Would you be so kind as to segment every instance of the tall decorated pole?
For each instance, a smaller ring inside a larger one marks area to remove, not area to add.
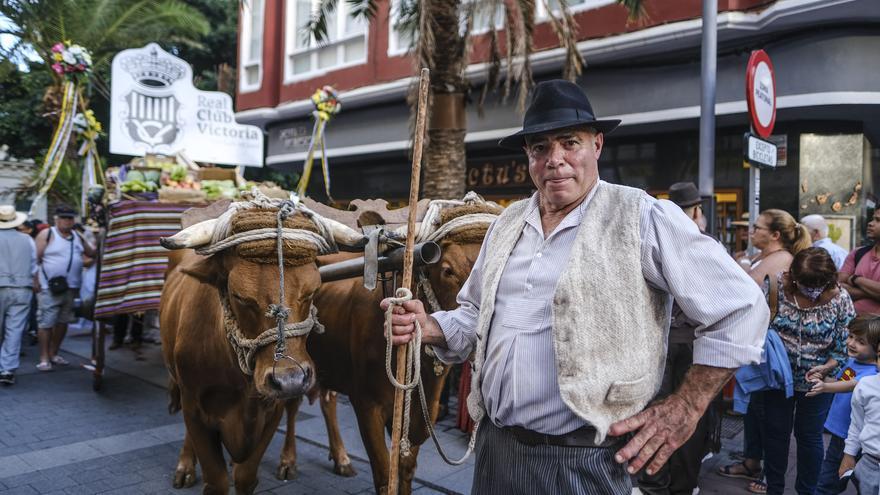
[[[82,92],[92,68],[92,61],[89,52],[83,47],[64,41],[55,44],[52,48],[52,70],[63,79],[62,92],[62,104],[59,116],[59,120],[38,176],[33,185],[37,191],[28,214],[33,214],[36,205],[45,197],[52,186],[61,168],[73,135],[76,130],[82,133],[84,140],[79,155],[84,156],[88,175],[100,175],[95,168],[100,166],[94,142],[101,130],[100,124],[95,120],[93,114],[86,109]]]
[[[401,288],[411,295],[413,268],[413,255],[415,240],[422,155],[426,123],[428,96],[430,77],[428,68],[422,68],[420,76],[417,119],[414,135],[407,233],[403,266],[403,277]],[[408,422],[409,407],[404,408],[404,398],[412,393],[412,388],[404,388],[396,386],[392,422],[391,446],[387,495],[398,494],[399,470],[399,462],[401,451],[401,442],[408,442],[408,438],[403,438],[403,424]],[[407,372],[408,360],[411,367],[418,361],[414,357],[421,352],[419,348],[420,338],[397,349],[396,381],[400,383],[411,382],[415,385],[420,369],[411,369]],[[391,338],[391,327],[387,328],[389,343]]]

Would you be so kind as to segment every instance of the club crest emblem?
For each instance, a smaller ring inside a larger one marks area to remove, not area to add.
[[[186,67],[175,59],[168,57],[161,57],[155,46],[147,53],[135,54],[121,61],[122,68],[130,74],[135,83],[133,89],[124,97],[126,104],[124,119],[126,129],[132,140],[146,146],[148,152],[169,152],[173,143],[177,140],[181,131],[181,123],[179,117],[180,103],[174,96],[172,86],[175,82],[183,77],[186,72]]]

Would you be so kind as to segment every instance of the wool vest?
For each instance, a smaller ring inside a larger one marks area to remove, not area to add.
[[[642,190],[599,182],[596,191],[585,211],[567,265],[559,279],[552,303],[552,333],[559,387],[562,400],[573,412],[596,428],[599,443],[604,439],[611,424],[640,412],[658,390],[663,376],[670,307],[668,294],[649,286],[643,276],[641,263],[640,219],[642,204],[649,205]],[[472,418],[479,422],[485,414],[480,381],[486,354],[486,343],[494,312],[496,294],[504,267],[524,227],[528,199],[510,205],[496,220],[486,249],[483,283],[471,388],[467,403]],[[551,363],[536,363],[548,367]]]

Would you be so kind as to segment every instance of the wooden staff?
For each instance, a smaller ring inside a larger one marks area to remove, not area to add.
[[[416,218],[417,213],[422,153],[426,123],[427,104],[429,85],[429,69],[423,67],[420,74],[417,117],[414,137],[410,193],[406,245],[403,266],[403,274],[402,287],[412,288],[413,262],[413,250],[415,242]],[[398,493],[400,446],[402,433],[404,391],[400,389],[395,389],[392,430],[388,487],[387,494],[394,495]],[[406,376],[406,358],[409,348],[414,343],[410,342],[405,346],[397,348],[397,359],[396,378],[398,382],[404,383]],[[420,373],[419,369],[414,373]]]

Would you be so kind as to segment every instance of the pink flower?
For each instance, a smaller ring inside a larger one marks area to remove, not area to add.
[[[76,67],[76,69],[80,71],[84,71],[85,70],[85,66],[82,64],[77,64]]]
[[[58,74],[63,74],[64,70],[61,64],[57,63],[51,65],[52,69]]]
[[[51,50],[54,52],[60,53],[64,51],[64,47],[65,48],[63,43],[59,42],[54,45],[53,46]]]

